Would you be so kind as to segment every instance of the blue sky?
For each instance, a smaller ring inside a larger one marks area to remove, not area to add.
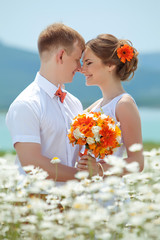
[[[150,52],[160,52],[160,1],[158,0],[104,0],[83,0],[79,1],[75,0],[10,0],[0,0],[0,40],[6,44],[33,51],[37,51],[37,39],[41,31],[50,24],[56,22],[62,22],[77,30],[84,37],[86,41],[97,36],[98,34],[105,33],[109,33],[114,35],[119,38],[123,38],[131,40],[139,52],[149,53]]]

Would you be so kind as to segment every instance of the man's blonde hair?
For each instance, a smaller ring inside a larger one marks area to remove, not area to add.
[[[56,49],[60,47],[64,47],[68,54],[70,54],[72,52],[74,43],[77,42],[79,43],[77,44],[81,47],[82,51],[85,49],[85,42],[83,38],[78,32],[71,28],[61,23],[55,23],[45,28],[47,29],[43,30],[39,36],[38,41],[38,48],[40,56],[41,56],[44,51],[50,51]]]

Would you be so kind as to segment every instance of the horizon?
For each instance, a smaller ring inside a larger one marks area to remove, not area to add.
[[[128,39],[132,41],[133,45],[139,52],[146,53],[152,53],[160,52],[160,46],[159,42],[160,36],[160,31],[158,31],[160,22],[160,13],[159,15],[160,4],[160,0],[154,0],[154,4],[149,0],[134,0],[134,2],[130,2],[126,0],[121,1],[117,0],[114,3],[109,0],[101,0],[98,2],[94,0],[87,0],[89,1],[81,0],[78,5],[74,0],[65,1],[63,0],[56,1],[50,0],[42,1],[44,0],[30,0],[26,1],[16,0],[12,1],[6,0],[1,3],[0,16],[0,40],[9,46],[13,46],[14,48],[23,49],[33,52],[37,52],[37,40],[41,31],[49,25],[55,22],[61,22],[75,29],[84,37],[85,41],[93,38],[102,33],[109,33],[115,35],[117,38]]]
[[[18,50],[27,52],[31,53],[38,54],[38,48],[34,50],[35,49],[28,49],[24,47],[20,46],[16,46],[16,45],[9,44],[5,42],[1,39],[0,40],[0,45],[4,46],[5,47],[12,48]],[[158,51],[151,51],[145,52],[147,51],[142,52],[144,51],[139,52],[139,54],[148,55],[152,54],[157,55],[159,55],[160,54],[160,50]]]

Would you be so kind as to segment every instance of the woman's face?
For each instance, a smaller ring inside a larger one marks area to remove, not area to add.
[[[104,83],[104,79],[106,79],[107,69],[107,65],[105,65],[103,64],[101,59],[97,57],[89,47],[87,47],[84,52],[83,59],[82,58],[83,64],[83,65],[81,69],[81,72],[85,75],[86,79],[86,85],[98,85],[98,86]]]

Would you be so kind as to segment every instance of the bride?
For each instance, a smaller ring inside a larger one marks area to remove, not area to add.
[[[107,115],[114,118],[115,122],[120,122],[120,126],[122,133],[122,140],[121,138],[122,145],[114,155],[118,157],[122,157],[126,149],[127,157],[125,160],[129,163],[136,161],[140,164],[140,172],[143,168],[143,157],[142,150],[137,152],[131,152],[129,149],[130,146],[136,143],[142,144],[141,123],[137,106],[134,99],[123,89],[122,82],[129,79],[130,80],[134,76],[134,72],[137,68],[138,58],[137,59],[138,51],[133,47],[131,42],[127,40],[118,40],[115,36],[108,34],[103,34],[91,40],[86,44],[86,48],[83,57],[83,63],[82,72],[86,78],[86,85],[90,86],[92,85],[96,85],[102,90],[103,98],[97,101],[86,110],[89,111],[103,111]],[[97,163],[96,159],[90,156],[84,155],[79,161],[77,166],[78,170],[86,170],[91,171],[93,175],[98,173],[102,176],[104,171],[107,171],[110,166],[105,162],[101,160]],[[124,169],[123,175],[127,173]]]

